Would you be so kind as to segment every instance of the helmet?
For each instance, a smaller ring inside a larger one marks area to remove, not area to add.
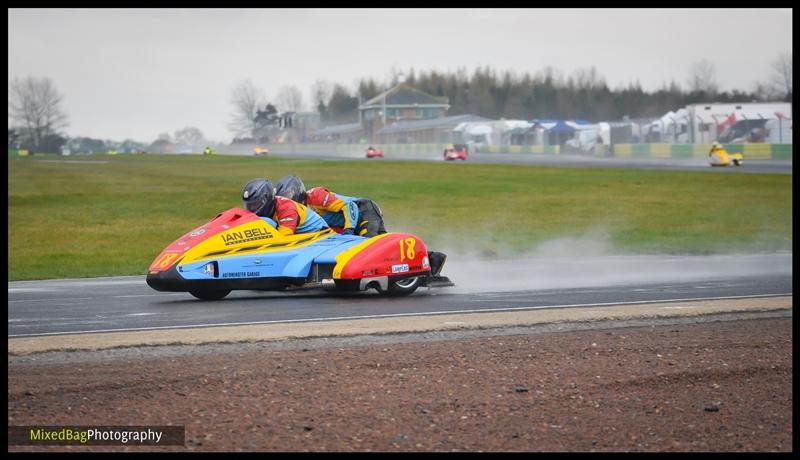
[[[298,176],[292,175],[288,175],[279,180],[276,186],[276,194],[300,203],[305,203],[306,197],[306,190],[303,181]]]
[[[271,217],[274,212],[275,205],[274,202],[274,189],[272,184],[268,179],[258,178],[252,180],[246,184],[242,191],[242,197],[244,205],[247,210],[255,213],[260,216],[267,217]]]

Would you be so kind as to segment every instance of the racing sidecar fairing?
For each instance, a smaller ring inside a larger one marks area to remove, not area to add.
[[[709,154],[709,164],[716,167],[719,166],[723,167],[728,166],[732,164],[736,166],[743,166],[743,155],[740,153],[734,153],[730,154],[723,150],[719,150]]]
[[[384,295],[408,295],[421,286],[441,287],[454,285],[447,277],[432,275],[427,247],[419,237],[405,233],[387,233],[368,238],[352,235],[342,235],[330,230],[284,236],[276,230],[275,222],[240,208],[233,208],[219,214],[209,222],[180,237],[161,252],[150,265],[147,277],[147,284],[157,291],[188,292],[199,299],[210,300],[222,299],[232,290],[282,290],[294,287],[317,287],[356,291],[374,288]]]

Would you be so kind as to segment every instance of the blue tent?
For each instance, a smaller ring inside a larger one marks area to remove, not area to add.
[[[567,124],[565,120],[549,119],[533,119],[528,122],[534,125],[534,126],[538,124],[543,125],[553,125],[548,128],[546,128],[548,132],[555,134],[565,134],[569,135],[574,134],[575,130],[573,127]],[[585,125],[592,124],[588,120],[576,119],[574,120],[567,120],[572,123],[582,125],[587,124]]]
[[[576,131],[574,128],[568,125],[563,121],[559,120],[556,125],[548,130],[550,133],[557,134],[572,134]]]

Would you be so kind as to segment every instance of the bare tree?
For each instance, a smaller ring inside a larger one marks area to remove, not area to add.
[[[771,67],[773,71],[769,83],[773,91],[782,98],[787,98],[791,101],[792,89],[792,54],[788,52],[784,52],[779,54],[776,60],[772,62]]]
[[[333,84],[326,80],[316,80],[311,88],[311,92],[312,102],[314,106],[320,113],[324,112],[332,94]]]
[[[264,103],[265,98],[263,92],[255,86],[251,80],[247,79],[240,82],[233,88],[231,101],[234,106],[233,119],[229,124],[229,129],[234,132],[236,136],[242,136],[247,137],[252,136],[255,128],[255,118],[258,110]]]
[[[788,52],[783,52],[770,64],[771,72],[766,80],[762,80],[754,82],[753,92],[760,101],[776,101],[780,100],[791,101],[792,91],[792,55]]]
[[[769,101],[772,98],[770,89],[769,89],[767,84],[762,81],[756,81],[753,85],[752,93],[755,95],[756,100],[763,102]]]
[[[278,107],[283,111],[297,112],[302,110],[303,106],[303,98],[302,93],[295,85],[284,85],[279,91],[276,100]]]
[[[715,65],[707,59],[702,59],[691,66],[688,82],[689,91],[694,92],[704,92],[711,95],[714,95],[718,93],[719,86],[716,77]]]
[[[591,66],[589,67],[576,69],[573,73],[574,84],[577,89],[594,89],[606,86],[606,82],[604,77],[600,75],[595,66]]]
[[[32,137],[34,147],[38,149],[42,145],[42,141],[48,136],[58,134],[59,130],[68,126],[68,118],[61,108],[63,97],[55,87],[51,79],[45,77],[41,79],[29,76],[23,79],[14,78],[9,87],[9,117],[23,129],[26,135]]]
[[[390,68],[388,72],[388,83],[389,87],[393,87],[405,79],[405,77],[402,70],[397,64],[393,64]]]
[[[176,143],[184,146],[197,148],[206,143],[203,133],[197,127],[186,127],[175,132],[174,138]]]

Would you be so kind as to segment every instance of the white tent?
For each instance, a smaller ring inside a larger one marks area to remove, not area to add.
[[[670,111],[661,117],[644,126],[644,138],[647,133],[657,133],[660,135],[656,138],[661,142],[688,142],[687,131],[690,123],[688,112],[683,107],[676,112]]]
[[[478,125],[464,126],[463,132],[468,135],[475,136],[490,134],[494,131],[491,126],[483,124],[476,124]]]
[[[511,131],[527,130],[532,126],[529,122],[522,120],[497,120],[493,121],[469,122],[462,122],[454,128],[454,132],[459,132],[467,143],[471,143],[487,145],[504,145],[508,143]]]

